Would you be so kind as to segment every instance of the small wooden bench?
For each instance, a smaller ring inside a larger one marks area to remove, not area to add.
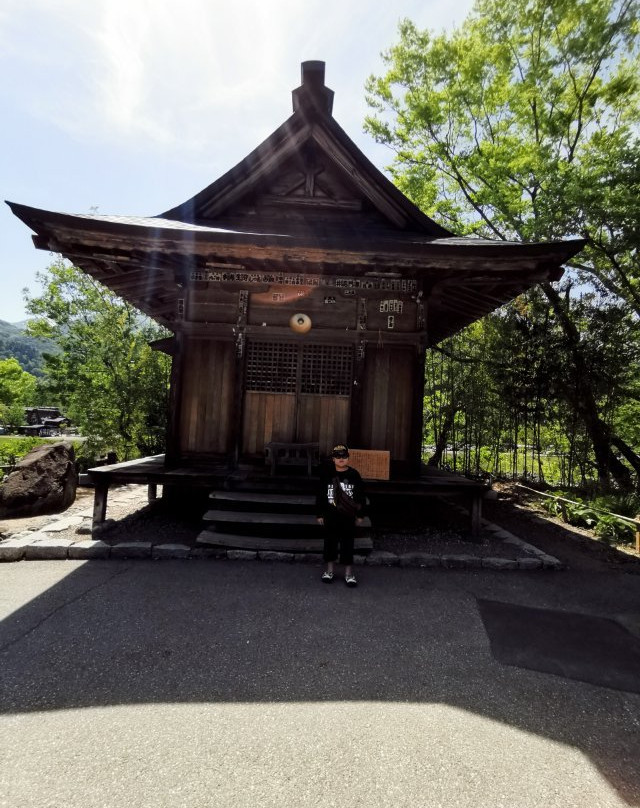
[[[265,445],[265,461],[271,468],[271,476],[275,476],[278,465],[291,466],[306,466],[308,476],[312,476],[312,466],[319,463],[319,443],[305,443],[279,442],[273,441]]]

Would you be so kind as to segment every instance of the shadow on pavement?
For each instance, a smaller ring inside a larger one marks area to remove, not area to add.
[[[556,574],[533,584],[527,573],[510,576],[375,569],[363,571],[363,586],[351,591],[339,580],[328,586],[319,582],[319,567],[251,562],[110,562],[76,565],[66,577],[9,615],[0,625],[0,709],[4,714],[138,703],[384,701],[447,704],[582,751],[629,805],[640,805],[640,739],[629,714],[638,697],[553,675],[503,665],[494,659],[478,608],[478,599],[518,600],[520,589],[566,587],[567,578]],[[517,633],[519,624],[512,616],[507,630]],[[626,587],[626,601],[632,603],[634,591]]]
[[[613,620],[565,611],[533,608],[479,598],[478,603],[485,628],[490,639],[492,652],[495,658],[504,664],[545,672],[596,685],[640,694],[640,642],[625,628]]]

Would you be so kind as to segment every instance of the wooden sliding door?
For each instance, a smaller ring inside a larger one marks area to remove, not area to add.
[[[310,343],[253,341],[248,343],[246,360],[242,452],[247,455],[261,455],[265,445],[271,441],[300,442],[319,442],[321,452],[327,452],[335,442],[345,440],[348,431],[353,370],[353,346],[321,345]]]

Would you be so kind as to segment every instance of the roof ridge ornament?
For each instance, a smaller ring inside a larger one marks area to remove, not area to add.
[[[334,92],[325,85],[325,62],[316,60],[301,62],[301,86],[292,91],[292,100],[294,113],[300,109],[319,112],[324,115],[332,116]]]

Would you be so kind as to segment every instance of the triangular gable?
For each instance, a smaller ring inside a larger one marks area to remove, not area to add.
[[[260,211],[271,206],[292,205],[309,210],[310,217],[320,216],[330,210],[353,214],[362,212],[361,223],[365,228],[372,215],[380,225],[396,230],[404,230],[436,238],[453,235],[427,216],[404,196],[365,156],[336,122],[325,105],[327,88],[311,84],[305,74],[305,65],[318,63],[303,63],[303,85],[294,92],[294,114],[243,160],[212,184],[182,204],[163,213],[159,217],[201,224],[211,224],[230,219],[237,221],[249,215],[253,228],[259,228]],[[349,227],[359,226],[356,222],[349,221]]]

